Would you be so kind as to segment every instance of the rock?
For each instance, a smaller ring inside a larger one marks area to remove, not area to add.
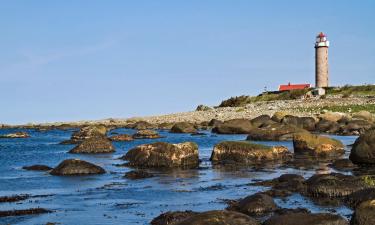
[[[125,127],[128,128],[140,130],[144,130],[157,128],[156,127],[156,126],[148,122],[144,121],[138,121],[132,124],[129,124]]]
[[[83,175],[100,174],[104,174],[105,172],[106,171],[102,168],[98,166],[88,162],[82,160],[76,159],[67,159],[62,162],[49,173],[52,175],[62,176]]]
[[[257,182],[253,185],[270,186],[273,188],[269,191],[265,192],[265,193],[269,194],[273,197],[285,197],[290,195],[295,192],[300,193],[305,193],[306,189],[305,179],[301,176],[296,174],[284,174],[279,177],[272,180]]]
[[[250,121],[246,119],[232,119],[234,120],[229,120],[224,122],[224,123],[218,125],[212,129],[212,132],[222,134],[246,134],[250,132],[254,127]]]
[[[255,127],[260,127],[265,124],[269,122],[271,119],[269,115],[263,115],[259,116],[250,120],[251,124]]]
[[[373,124],[365,120],[351,120],[345,125],[341,128],[341,133],[347,135],[358,135],[364,133],[372,127],[373,127]]]
[[[213,127],[215,127],[223,123],[223,121],[215,119],[213,119],[209,121],[208,126]]]
[[[313,197],[321,197],[336,198],[345,197],[355,192],[366,188],[367,186],[361,178],[353,176],[336,173],[329,174],[317,174],[312,176],[306,181],[307,185],[307,194]]]
[[[375,199],[375,189],[373,186],[372,188],[368,188],[357,191],[352,193],[353,194],[348,195],[345,201],[348,206],[352,208],[356,208],[363,202]]]
[[[28,138],[31,136],[28,133],[24,132],[15,132],[17,133],[13,133],[2,135],[0,135],[0,138]]]
[[[294,134],[302,132],[307,132],[306,130],[293,126],[289,125],[285,125],[275,124],[270,126],[262,128],[255,128],[248,132],[249,136],[248,134],[247,140],[260,141],[281,141],[292,140],[294,135]]]
[[[320,113],[319,118],[329,121],[334,122],[336,122],[345,117],[346,117],[346,114],[345,113],[335,112],[327,112],[323,114],[321,114]]]
[[[356,208],[351,220],[351,225],[374,225],[375,223],[375,199],[371,199],[373,200],[366,201],[362,203]]]
[[[150,130],[138,130],[132,137],[135,139],[154,139],[161,138],[161,137],[156,131]]]
[[[154,175],[142,170],[136,170],[134,171],[130,171],[126,173],[124,177],[128,179],[134,180],[138,179],[142,179],[149,178],[153,177]]]
[[[0,196],[0,203],[3,203],[8,202],[6,203],[12,202],[16,202],[23,201],[31,197],[32,196],[25,194],[23,194],[21,195],[4,196]]]
[[[109,138],[111,141],[120,142],[130,141],[134,140],[133,137],[127,134],[121,134],[117,135],[109,137]]]
[[[115,149],[111,142],[107,137],[103,136],[98,136],[87,139],[86,139],[71,150],[70,149],[69,153],[84,153],[88,154],[105,153],[110,153],[115,152]]]
[[[282,112],[278,111],[280,112],[275,112],[271,119],[276,122],[280,123],[285,116],[288,115],[286,112]]]
[[[254,219],[244,214],[238,212],[232,211],[220,210],[216,210],[214,211],[209,211],[201,213],[191,216],[184,220],[180,222],[175,223],[174,225],[259,225],[259,223]]]
[[[344,171],[349,171],[355,168],[357,168],[358,167],[354,164],[348,159],[339,159],[335,161],[330,165],[330,166],[335,169],[337,170]]]
[[[371,113],[367,111],[362,111],[355,113],[353,116],[353,118],[361,120],[365,120],[371,122],[375,121],[374,120],[374,115]]]
[[[294,135],[293,140],[294,152],[297,153],[307,154],[309,155],[321,157],[333,157],[341,155],[344,153],[344,145],[339,141],[328,137],[311,134],[307,132],[302,132],[304,133],[299,133]]]
[[[0,217],[18,216],[31,215],[41,214],[46,213],[50,213],[53,211],[42,208],[33,208],[29,209],[14,210],[4,211],[0,211]]]
[[[27,166],[21,167],[25,170],[38,171],[47,171],[52,170],[52,168],[48,166],[44,165],[33,165],[31,166]]]
[[[316,122],[314,118],[312,117],[298,117],[290,115],[286,115],[282,120],[282,124],[289,125],[297,127],[310,131],[314,131],[315,129]]]
[[[178,222],[180,222],[190,217],[198,214],[197,212],[189,211],[176,211],[172,212],[167,212],[162,214],[155,218],[151,221],[151,225],[167,225],[174,224]]]
[[[202,105],[198,105],[198,108],[197,106],[196,111],[210,111],[214,109],[208,106]]]
[[[340,127],[340,126],[337,122],[333,121],[328,121],[330,120],[321,119],[316,125],[316,131],[323,133],[323,132],[330,133],[337,133],[339,131]]]
[[[190,142],[181,143],[177,144],[173,144],[161,142],[156,142],[156,143],[140,145],[128,151],[126,155],[121,158],[129,161],[128,165],[136,167],[147,167],[168,168],[177,167],[196,168],[199,164],[198,151],[198,147],[196,143]]]
[[[166,123],[162,123],[158,125],[158,129],[165,130],[170,130],[174,125],[174,123],[170,123],[164,122]]]
[[[375,164],[375,128],[374,128],[367,131],[358,138],[355,142],[352,148],[349,158],[353,163],[358,164]]]
[[[270,218],[264,222],[264,225],[302,225],[300,224],[307,225],[348,225],[348,221],[340,216],[338,215],[323,213],[312,214],[310,213],[300,213],[296,212],[298,213],[288,213],[280,215],[275,215]]]
[[[174,133],[196,133],[197,131],[197,130],[194,126],[193,124],[185,122],[178,122],[180,123],[176,123],[171,129],[171,132]]]
[[[269,196],[265,194],[260,193],[256,193],[258,194],[251,195],[241,200],[236,204],[228,209],[233,210],[249,215],[250,216],[263,216],[267,214],[268,213],[272,212],[278,208],[275,203],[273,199]]]
[[[70,139],[62,142],[59,144],[78,144],[82,142],[83,140],[100,136],[100,137],[105,136],[107,132],[107,128],[103,125],[94,125],[90,126],[87,126],[82,128],[78,131],[75,131],[72,135]]]
[[[271,147],[259,144],[255,144],[247,141],[225,141],[219,143],[215,145],[210,159],[213,163],[220,164],[232,163],[251,164],[256,164],[274,161],[287,160],[293,157],[286,147],[280,146]]]

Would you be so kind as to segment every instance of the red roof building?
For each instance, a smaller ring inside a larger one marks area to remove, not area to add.
[[[280,85],[279,87],[279,91],[283,91],[296,90],[300,90],[308,88],[312,87],[311,86],[310,84],[292,84],[288,83],[287,85]]]

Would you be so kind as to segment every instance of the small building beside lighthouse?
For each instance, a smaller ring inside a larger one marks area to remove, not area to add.
[[[329,41],[327,40],[327,36],[322,32],[321,32],[317,35],[316,39],[315,48],[315,80],[316,82],[315,87],[317,88],[321,88],[328,87],[329,85],[329,72],[328,59],[328,55]]]

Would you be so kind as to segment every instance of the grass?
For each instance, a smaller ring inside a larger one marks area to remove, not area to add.
[[[362,177],[363,181],[368,185],[371,186],[375,186],[375,176],[367,175],[366,175]]]
[[[356,86],[346,85],[342,87],[332,87],[326,88],[326,94],[329,95],[338,95],[340,94],[344,96],[342,97],[347,97],[351,95],[358,96],[375,96],[375,85],[366,85]]]
[[[342,105],[334,106],[315,107],[305,108],[297,108],[298,111],[303,112],[319,112],[323,110],[325,110],[333,112],[338,112],[349,113],[347,112],[355,113],[361,111],[367,111],[371,113],[375,114],[375,104],[364,104],[362,105],[352,105],[340,106]]]
[[[271,149],[271,147],[269,146],[264,145],[260,144],[253,143],[248,141],[224,141],[217,144],[217,147],[222,147],[226,149]]]

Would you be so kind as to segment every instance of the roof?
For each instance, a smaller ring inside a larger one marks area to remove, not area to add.
[[[318,36],[318,37],[323,38],[321,37],[326,37],[326,35],[322,32],[320,32]]]
[[[286,85],[280,85],[279,87],[279,91],[295,90],[299,90],[309,88],[312,86],[309,84],[290,84],[290,83]]]

